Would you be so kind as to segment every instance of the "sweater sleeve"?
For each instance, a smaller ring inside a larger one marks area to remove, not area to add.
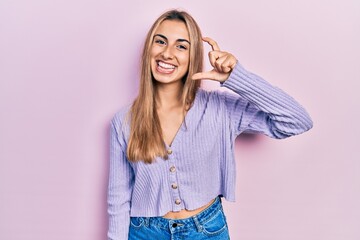
[[[126,157],[126,152],[124,147],[125,143],[119,135],[116,126],[122,125],[115,118],[111,121],[110,130],[110,141],[109,172],[108,193],[107,197],[109,221],[108,236],[109,240],[128,240],[128,235],[130,220],[130,203],[134,174],[131,166]]]
[[[246,70],[238,63],[227,80],[220,85],[227,88],[238,94],[226,92],[224,95],[226,107],[230,116],[231,126],[235,136],[239,135],[241,132],[260,133],[264,134],[270,137],[279,139],[288,137],[302,133],[312,128],[313,124],[311,118],[303,107],[290,96],[280,89],[271,85],[260,77]]]

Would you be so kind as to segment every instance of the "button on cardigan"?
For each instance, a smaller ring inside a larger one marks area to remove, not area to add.
[[[193,210],[205,205],[220,194],[228,201],[235,201],[235,174],[234,143],[236,136],[243,132],[261,133],[273,138],[279,139],[303,133],[312,127],[312,120],[302,106],[280,89],[272,86],[260,77],[246,70],[238,63],[226,81],[220,85],[233,91],[206,91],[200,88],[197,92],[193,105],[186,114],[184,121],[170,146],[166,146],[169,156],[167,160],[158,157],[153,164],[146,164],[142,161],[134,163],[128,161],[126,151],[129,138],[129,115],[130,105],[117,112],[111,121],[110,130],[110,165],[108,191],[108,210],[109,218],[108,239],[115,240],[121,240],[128,239],[130,216],[140,216],[145,217],[162,216],[171,211],[177,212],[183,209]]]

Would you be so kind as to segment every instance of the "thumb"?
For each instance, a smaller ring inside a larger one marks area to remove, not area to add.
[[[216,76],[216,73],[213,69],[212,71],[204,72],[195,73],[192,77],[192,80],[210,79],[215,80],[214,76]]]
[[[196,74],[192,75],[191,79],[194,80],[200,80],[206,78],[206,73],[204,72],[200,72],[198,73],[194,73]]]

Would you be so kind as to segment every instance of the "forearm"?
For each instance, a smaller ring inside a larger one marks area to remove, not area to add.
[[[302,133],[308,130],[312,127],[312,121],[309,115],[303,107],[289,95],[280,89],[273,86],[260,77],[246,70],[238,62],[227,80],[221,85],[230,89],[254,105],[258,107],[262,112],[266,113],[271,125],[273,133],[272,137],[281,138]]]

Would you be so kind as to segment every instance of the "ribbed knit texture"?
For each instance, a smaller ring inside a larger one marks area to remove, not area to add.
[[[126,151],[129,135],[128,106],[116,113],[111,122],[110,149],[110,165],[108,195],[108,205],[109,221],[108,238],[112,240],[127,240],[130,221],[130,216],[140,216],[145,217],[162,216],[171,211],[179,211],[183,209],[193,210],[203,206],[220,194],[229,201],[235,201],[235,180],[234,143],[236,136],[243,132],[261,133],[271,137],[280,139],[299,134],[308,130],[312,127],[312,122],[306,111],[291,97],[278,88],[274,87],[255,74],[248,72],[238,63],[227,80],[220,85],[236,92],[222,91],[216,91],[208,92],[199,88],[193,105],[187,113],[185,121],[174,138],[171,146],[166,147],[172,151],[167,161],[159,157],[153,164],[146,164],[142,162],[130,163],[126,157]],[[177,188],[172,188],[173,183],[177,183]],[[176,204],[176,200],[180,200],[180,204]]]

